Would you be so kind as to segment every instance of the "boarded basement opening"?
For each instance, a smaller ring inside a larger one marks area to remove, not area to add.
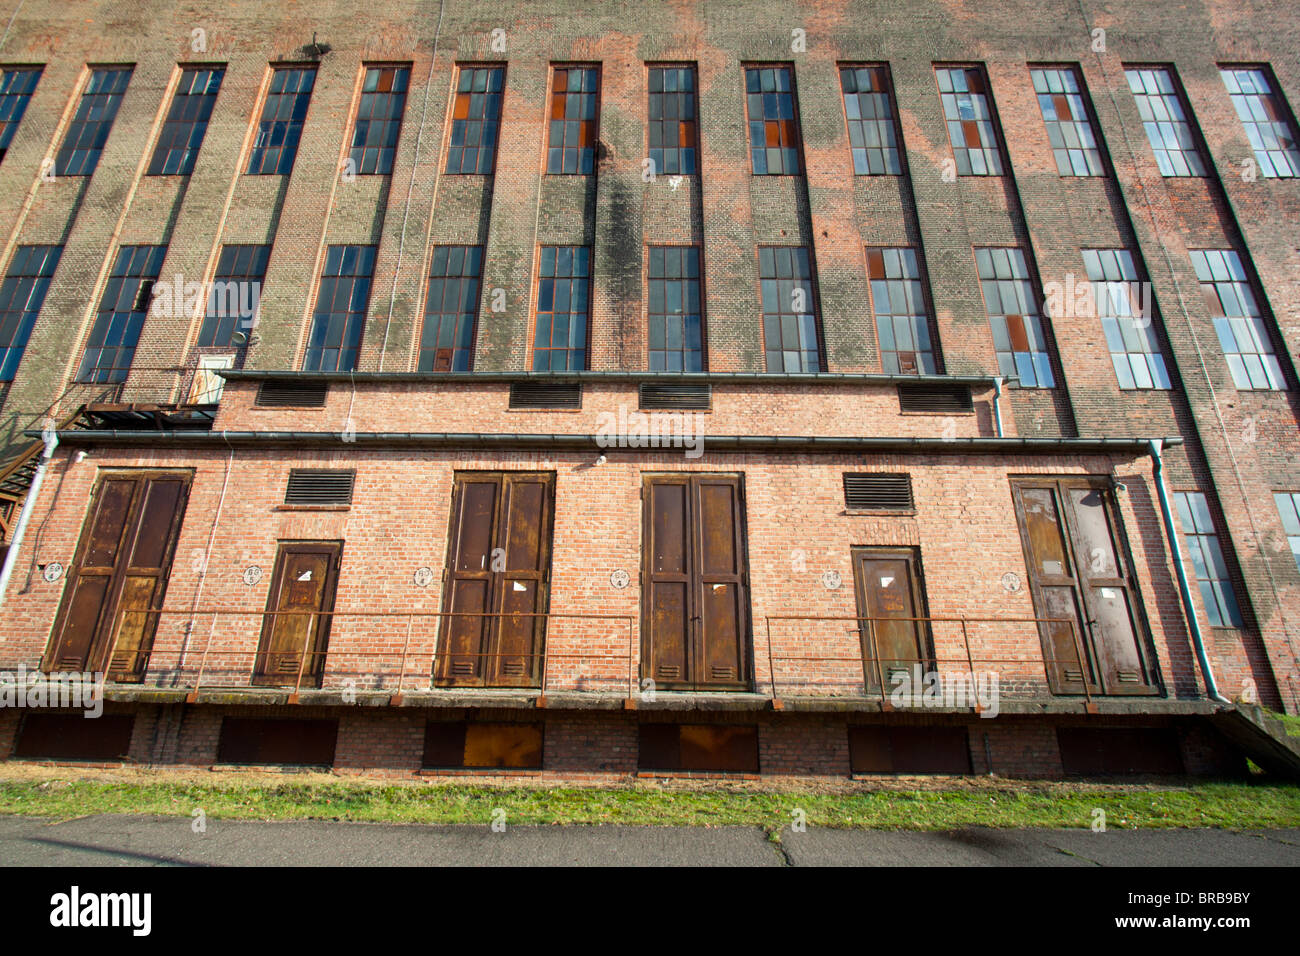
[[[1056,730],[1064,770],[1067,774],[1092,775],[1156,774],[1179,775],[1185,772],[1177,734],[1172,728],[1062,728]]]
[[[849,728],[850,767],[853,773],[971,774],[972,769],[967,730],[963,727],[906,727],[858,726]]]
[[[645,771],[729,772],[759,773],[758,735],[757,726],[674,724],[645,723],[639,726],[639,769]]]
[[[510,769],[541,769],[543,757],[543,723],[444,721],[430,721],[426,728],[423,767],[433,769],[491,768]]]
[[[77,714],[25,714],[13,754],[16,758],[75,760],[113,761],[124,759],[129,752],[135,715],[102,715],[96,719]]]
[[[274,719],[225,717],[222,722],[217,763],[230,764],[272,764],[333,766],[338,726],[338,719]]]

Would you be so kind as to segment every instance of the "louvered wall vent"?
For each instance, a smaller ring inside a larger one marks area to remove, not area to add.
[[[290,473],[284,503],[288,505],[345,505],[351,503],[355,476],[355,470],[329,469],[293,469]]]
[[[509,408],[564,409],[581,409],[582,391],[582,383],[526,382],[512,383],[510,387]]]
[[[846,509],[852,511],[914,511],[914,505],[911,478],[907,473],[844,473],[843,478]]]
[[[256,405],[267,406],[324,407],[328,388],[327,382],[302,382],[291,380],[265,380],[260,384],[255,400]]]
[[[645,410],[668,409],[688,409],[709,410],[711,406],[711,383],[668,383],[646,382],[639,385],[639,408]]]
[[[970,387],[963,385],[899,385],[898,390],[901,411],[908,412],[963,413],[973,411],[973,401]]]

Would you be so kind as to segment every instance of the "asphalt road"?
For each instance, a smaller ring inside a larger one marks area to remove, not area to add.
[[[1192,830],[997,830],[976,828],[945,832],[913,832],[815,829],[800,833],[784,829],[779,845],[755,827],[510,826],[496,833],[487,826],[430,826],[319,822],[259,822],[207,820],[205,832],[195,833],[190,818],[100,815],[59,822],[25,816],[0,816],[0,866],[176,866],[193,865],[428,866],[451,865],[564,866],[568,865],[901,866],[1300,866],[1300,830],[1252,831]]]

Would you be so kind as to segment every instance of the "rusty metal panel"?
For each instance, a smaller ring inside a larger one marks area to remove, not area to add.
[[[1113,695],[1147,695],[1158,693],[1146,666],[1138,635],[1144,632],[1129,553],[1108,481],[1104,478],[1084,477],[1063,479],[1022,479],[1013,481],[1013,493],[1029,570],[1030,588],[1038,616],[1064,618],[1076,623],[1073,629],[1064,624],[1044,624],[1040,627],[1053,693],[1064,694],[1089,692]]]
[[[749,605],[744,517],[740,480],[737,476],[674,475],[647,477],[644,495],[643,543],[646,586],[643,597],[643,674],[665,688],[703,686],[712,689],[745,689],[749,676]]]
[[[1096,775],[1151,774],[1181,774],[1185,772],[1177,732],[1171,728],[1072,728],[1061,727],[1056,730],[1063,768],[1067,774]]]
[[[115,474],[102,478],[95,492],[90,513],[71,569],[45,663],[47,669],[60,671],[107,670],[114,681],[137,681],[143,678],[158,617],[150,612],[162,607],[168,577],[187,502],[190,479],[188,473],[143,473],[132,475]]]
[[[868,725],[849,727],[850,768],[853,773],[898,773],[971,774],[972,770],[968,733],[965,727],[915,727]]]
[[[644,723],[639,726],[639,750],[638,765],[640,769],[685,772],[736,772],[759,773],[758,729],[752,725],[706,724],[672,724]]]
[[[543,761],[544,724],[539,722],[430,721],[426,727],[423,766],[429,768],[467,768],[541,769]]]
[[[861,624],[865,677],[868,688],[893,687],[897,672],[909,673],[912,666],[919,665],[928,670],[932,656],[931,639],[928,624],[916,619],[928,617],[922,588],[918,551],[913,548],[866,547],[853,550],[858,613],[866,619]]]
[[[115,761],[125,758],[129,752],[135,715],[104,715],[90,720],[81,714],[47,714],[27,713],[24,717],[17,739],[14,754],[16,758],[40,759]]]
[[[269,592],[253,677],[253,684],[272,686],[295,686],[301,669],[301,686],[319,686],[327,648],[342,542],[292,542],[280,544]]]
[[[304,719],[240,718],[224,717],[221,728],[217,762],[232,764],[284,764],[318,766],[333,766],[338,725],[337,719]]]
[[[454,485],[446,608],[457,615],[444,619],[436,677],[439,684],[532,687],[540,684],[545,633],[545,617],[548,610],[555,474],[536,472],[457,473]]]

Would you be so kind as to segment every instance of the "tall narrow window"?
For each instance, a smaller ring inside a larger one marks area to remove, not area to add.
[[[976,250],[977,265],[1001,375],[1019,378],[1020,387],[1053,387],[1054,383],[1048,347],[1024,253],[1018,248],[982,248]]]
[[[223,68],[184,69],[148,170],[148,175],[188,175],[193,170],[224,75]]]
[[[120,383],[126,380],[143,324],[150,308],[154,283],[159,275],[166,252],[166,246],[147,245],[143,246],[122,246],[119,250],[101,299],[96,319],[89,336],[77,380],[90,383]]]
[[[747,111],[752,169],[754,175],[796,175],[800,173],[800,134],[795,106],[792,69],[788,67],[755,67],[745,69]]]
[[[262,113],[248,168],[249,175],[267,175],[288,174],[292,170],[316,75],[316,69],[310,68],[281,68],[274,71]]]
[[[110,132],[132,72],[131,68],[105,68],[92,71],[74,116],[55,161],[55,174],[59,176],[74,176],[89,175],[94,172]]]
[[[702,305],[700,287],[699,248],[691,246],[656,246],[649,249],[649,305],[648,309],[649,371],[703,371]]]
[[[454,101],[451,139],[447,159],[446,172],[450,174],[489,174],[493,172],[499,131],[504,81],[504,67],[464,67],[459,70],[456,96]]]
[[[1103,176],[1104,170],[1098,146],[1077,72],[1072,68],[1039,68],[1031,70],[1031,78],[1059,172],[1063,176]]]
[[[929,322],[916,251],[910,248],[869,248],[866,254],[872,306],[876,324],[882,372],[896,374],[937,374],[936,363],[930,335]]]
[[[18,246],[0,289],[0,381],[11,381],[22,356],[30,334],[44,301],[48,287],[61,255],[62,246]]]
[[[1003,175],[1003,165],[991,100],[988,94],[984,71],[978,67],[939,67],[936,72],[950,143],[958,175]]]
[[[1174,496],[1188,551],[1209,621],[1212,626],[1242,626],[1243,620],[1229,576],[1227,564],[1221,548],[1205,495],[1198,492],[1175,492]]]
[[[694,174],[697,170],[696,145],[696,97],[695,70],[690,67],[654,67],[649,70],[649,127],[648,134],[649,156],[656,174]]]
[[[0,161],[4,157],[38,82],[42,72],[40,68],[13,68],[4,70],[0,80]]]
[[[478,310],[482,255],[482,248],[478,246],[440,246],[433,249],[419,359],[419,371],[469,371],[472,365],[476,318]]]
[[[321,280],[303,367],[306,371],[350,371],[356,368],[368,304],[376,248],[371,246],[341,245],[328,247],[325,268]]]
[[[391,173],[405,105],[409,69],[405,67],[367,67],[355,123],[349,158],[356,173],[385,175]]]
[[[763,314],[763,333],[767,372],[821,372],[818,321],[813,291],[811,263],[808,249],[804,247],[762,247],[759,251],[761,294]]]
[[[553,370],[585,370],[587,365],[587,325],[589,308],[590,250],[585,246],[569,247],[546,246],[541,248],[536,317],[533,369],[538,371]]]
[[[1300,176],[1300,155],[1294,121],[1280,95],[1273,87],[1265,70],[1258,68],[1229,67],[1221,69],[1221,75],[1253,150],[1262,175],[1269,178],[1288,178]]]
[[[1284,532],[1287,536],[1291,552],[1297,564],[1297,569],[1300,570],[1300,493],[1288,492],[1279,492],[1274,494],[1275,504],[1282,522]]]
[[[1206,168],[1185,108],[1170,71],[1163,68],[1135,68],[1126,70],[1127,78],[1161,174],[1168,177],[1205,176]]]
[[[1119,384],[1122,389],[1171,388],[1170,381],[1154,328],[1154,311],[1149,284],[1139,278],[1132,254],[1126,249],[1086,249],[1082,252],[1095,304]]]
[[[555,68],[549,126],[547,174],[590,174],[594,168],[599,103],[598,70],[593,67]]]
[[[234,337],[236,330],[251,328],[256,317],[271,247],[267,245],[225,245],[222,249],[209,297],[197,345],[201,347],[226,347],[235,344]]]
[[[901,174],[901,167],[895,120],[886,68],[882,66],[841,67],[840,77],[855,175]]]
[[[1281,368],[1274,352],[1269,333],[1240,258],[1234,250],[1192,250],[1190,256],[1236,387],[1242,390],[1284,390],[1285,383]]]

